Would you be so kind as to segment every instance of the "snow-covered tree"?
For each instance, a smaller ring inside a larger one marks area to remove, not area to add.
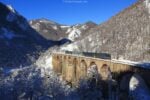
[[[136,74],[134,74],[131,78],[129,84],[129,92],[132,99],[137,100],[150,100],[150,92],[146,84],[140,75]]]

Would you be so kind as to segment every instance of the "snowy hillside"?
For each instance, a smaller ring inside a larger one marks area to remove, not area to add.
[[[63,47],[63,49],[65,48],[67,49],[71,47],[77,47],[74,49],[79,51],[100,52],[106,52],[111,54],[113,59],[126,59],[134,61],[150,61],[150,20],[149,15],[150,17],[149,10],[149,2],[145,3],[145,0],[139,0],[139,1],[131,6],[132,7],[127,8],[107,21],[93,28],[86,33],[87,35],[86,37],[81,39],[82,40],[77,41],[74,43],[67,46]]]
[[[129,85],[129,90],[130,94],[133,98],[135,100],[149,100],[150,98],[150,93],[149,89],[146,85],[146,84],[142,78],[143,77],[141,77],[137,74],[135,74],[131,77]]]
[[[63,37],[63,33],[59,24],[55,22],[51,21],[47,19],[41,18],[43,19],[39,19],[31,20],[29,23],[31,26],[33,28],[38,32],[45,38],[51,40],[57,40]]]
[[[92,22],[87,22],[83,24],[78,24],[70,26],[68,25],[64,25],[51,21],[47,19],[42,18],[42,19],[31,20],[30,22],[29,22],[32,27],[33,28],[37,31],[44,37],[48,39],[54,40],[58,40],[63,38],[67,38],[72,41],[74,41],[80,38],[84,38],[83,37],[86,33],[87,31],[96,26],[96,24]]]
[[[1,3],[0,4],[0,12],[1,10],[0,19],[0,67],[17,67],[31,64],[39,56],[35,54],[49,47],[50,46],[54,45],[53,42],[49,41],[48,41],[40,35],[34,29],[30,27],[27,20],[17,12],[14,8],[9,5],[7,6]]]

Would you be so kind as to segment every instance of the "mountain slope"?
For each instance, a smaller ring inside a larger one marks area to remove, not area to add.
[[[0,4],[0,13],[1,11],[0,18],[0,67],[14,67],[26,64],[30,64],[31,63],[33,59],[29,56],[31,55],[38,51],[42,51],[41,50],[46,48],[52,44],[40,35],[33,29],[32,29],[28,23],[28,21],[16,11],[10,6],[7,6],[1,3]]]
[[[124,10],[118,14],[114,16],[109,20],[105,22],[90,30],[87,34],[90,34],[85,38],[80,40],[63,48],[67,49],[71,47],[75,47],[74,48],[73,50],[82,51],[101,52],[106,52],[112,54],[112,58],[119,59],[126,59],[136,61],[150,61],[150,13],[149,15],[150,7],[150,3],[149,2],[144,0],[141,0],[134,4],[130,7]]]
[[[49,20],[43,18],[41,19],[37,19],[29,21],[30,24],[32,28],[33,28],[38,32],[44,37],[51,40],[57,40],[64,36],[62,29],[61,31],[61,28],[59,24]]]
[[[97,25],[96,24],[92,22],[88,22],[81,24],[76,24],[71,26],[65,25],[60,24],[49,20],[48,19],[40,18],[42,19],[37,19],[29,21],[30,24],[32,28],[33,28],[38,32],[44,37],[50,40],[59,40],[63,38],[66,38],[72,41],[76,41],[79,38],[83,38],[81,37],[85,36],[86,32],[92,28],[93,28]]]

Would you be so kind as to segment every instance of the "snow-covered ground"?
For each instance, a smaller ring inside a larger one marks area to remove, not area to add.
[[[150,100],[150,91],[146,84],[142,78],[142,77],[137,74],[135,74],[131,77],[129,85],[129,92],[131,96],[131,98],[132,96],[134,100]]]
[[[78,46],[73,44],[67,44],[69,45],[65,45],[60,48],[61,51],[74,51],[78,50]]]
[[[7,5],[7,7],[11,12],[16,13],[15,9],[10,5]]]
[[[77,24],[71,27],[68,27],[67,32],[66,30],[66,34],[68,34],[68,39],[72,40],[70,41],[76,41],[74,40],[82,36],[83,31],[87,30],[87,29],[90,27],[85,24],[81,25],[83,24]]]
[[[48,50],[44,53],[42,53],[38,60],[37,60],[35,64],[39,67],[41,68],[48,69],[52,70],[53,69],[52,60],[51,52]]]
[[[70,28],[72,26],[65,25],[63,25],[59,27],[63,28]]]

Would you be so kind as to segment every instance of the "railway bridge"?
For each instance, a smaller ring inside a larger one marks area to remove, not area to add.
[[[111,71],[112,79],[113,79],[117,81],[117,82],[121,82],[122,79],[127,75],[131,75],[135,73],[137,73],[144,79],[148,86],[150,86],[150,64],[148,63],[143,63],[127,62],[116,60],[109,59],[105,59],[90,57],[78,55],[73,54],[57,53],[53,53],[52,56],[52,60],[53,70],[57,73],[61,75],[62,75],[63,79],[69,82],[75,83],[79,81],[79,79],[83,78],[87,76],[87,71],[91,66],[95,65],[97,70],[99,74],[103,80],[108,80],[108,78]]]

